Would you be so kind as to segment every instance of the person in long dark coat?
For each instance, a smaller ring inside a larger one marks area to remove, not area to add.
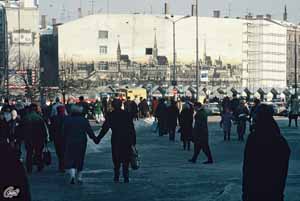
[[[190,145],[192,140],[193,124],[193,110],[189,104],[187,103],[186,102],[183,106],[183,108],[180,114],[179,120],[180,126],[181,137],[181,141],[183,141],[183,146],[184,150],[190,150]]]
[[[269,106],[263,104],[258,107],[256,118],[256,122],[254,130],[248,137],[244,153],[243,176],[243,201],[284,201],[284,192],[288,171],[290,152],[289,145],[281,134],[279,127],[273,117],[272,110]]]
[[[87,134],[95,143],[96,137],[93,131],[89,122],[83,115],[84,110],[81,106],[77,105],[73,105],[71,108],[71,116],[67,116],[64,121],[63,127],[63,131],[65,143],[65,156],[64,154],[65,162],[65,168],[68,172],[70,176],[70,183],[73,184],[76,182],[80,184],[82,183],[82,172],[84,165],[85,156],[87,145]]]
[[[33,165],[35,163],[39,172],[43,170],[44,166],[42,158],[42,154],[47,138],[47,132],[45,123],[43,118],[39,115],[38,110],[38,106],[35,104],[31,104],[29,108],[29,110],[27,114],[24,118],[22,124],[22,128],[24,128],[23,134],[23,138],[25,142],[26,154],[26,165],[27,171],[28,173],[32,173]]]
[[[222,112],[221,117],[220,127],[223,128],[224,136],[224,141],[230,141],[231,137],[231,130],[233,117],[232,113],[231,113],[229,108],[224,108],[226,109]]]
[[[0,200],[15,201],[31,201],[30,189],[27,177],[26,172],[17,154],[8,143],[2,141],[0,144],[0,161],[4,161],[1,163],[0,180]]]
[[[63,125],[65,117],[65,110],[66,110],[65,106],[61,105],[62,106],[57,107],[57,116],[53,117],[52,120],[52,127],[53,131],[52,135],[56,153],[58,160],[58,169],[60,172],[64,172],[64,163],[65,145],[65,141],[63,131]]]
[[[249,117],[249,111],[247,107],[246,106],[244,101],[241,101],[240,104],[236,110],[233,114],[237,122],[237,128],[238,140],[240,141],[244,141],[244,137],[246,130],[247,125],[247,121],[249,121],[248,115]]]
[[[132,146],[135,146],[136,142],[136,134],[132,118],[131,118],[129,113],[121,109],[122,103],[120,100],[116,99],[112,102],[113,111],[109,114],[103,125],[102,129],[98,137],[98,144],[110,129],[112,130],[111,141],[112,154],[112,158],[114,166],[114,181],[119,183],[120,169],[122,164],[123,175],[125,184],[129,182],[129,165],[132,152]]]
[[[175,101],[173,100],[171,100],[171,104],[167,109],[167,123],[169,136],[169,140],[171,141],[175,141],[175,138],[176,128],[178,124],[179,114],[179,110]]]
[[[158,121],[159,132],[159,136],[164,136],[162,135],[166,134],[167,130],[167,107],[165,103],[165,99],[160,99],[159,103],[156,110],[156,114]]]
[[[194,153],[193,157],[189,161],[189,162],[196,163],[199,153],[200,155],[200,153],[202,149],[208,159],[204,164],[212,164],[213,160],[209,145],[208,128],[208,116],[201,103],[196,103],[195,106],[196,112],[197,110],[195,117],[195,124],[193,130]]]

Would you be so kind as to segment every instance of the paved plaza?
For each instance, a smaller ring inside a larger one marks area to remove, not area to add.
[[[235,131],[233,134],[233,141],[224,143],[222,130],[219,127],[219,117],[211,117],[209,125],[211,147],[215,162],[213,165],[204,165],[201,163],[207,159],[202,152],[197,164],[191,164],[186,161],[192,157],[192,152],[184,151],[179,140],[179,133],[175,142],[169,142],[167,136],[161,137],[152,132],[151,124],[151,120],[149,119],[136,122],[138,148],[142,159],[141,167],[139,170],[130,172],[131,176],[130,184],[116,184],[112,183],[113,175],[110,146],[110,137],[108,134],[99,145],[95,145],[90,141],[88,145],[84,174],[84,184],[80,186],[67,184],[65,178],[64,174],[58,173],[56,166],[56,158],[51,166],[46,168],[44,172],[40,173],[35,173],[30,177],[30,181],[33,201],[237,201],[241,200],[241,185],[244,144],[237,141],[237,137]],[[287,120],[283,118],[278,118],[282,133],[286,138],[292,150],[289,172],[286,190],[286,201],[300,201],[300,129],[292,128],[287,128]],[[98,135],[100,127],[93,123],[93,126]]]

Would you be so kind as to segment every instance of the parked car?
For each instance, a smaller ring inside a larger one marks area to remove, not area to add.
[[[210,103],[205,105],[204,106],[205,110],[207,111],[208,115],[220,115],[221,113],[221,111],[218,103]]]
[[[274,102],[273,105],[274,110],[274,114],[278,116],[288,116],[288,110],[285,103],[281,102]]]

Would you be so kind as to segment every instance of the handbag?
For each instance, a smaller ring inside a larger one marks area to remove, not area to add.
[[[48,146],[46,143],[43,153],[43,163],[47,166],[51,165],[52,160],[51,153],[48,148]]]
[[[138,151],[135,146],[132,146],[131,149],[131,153],[130,164],[132,169],[134,170],[138,170],[140,167],[140,160],[139,156]]]

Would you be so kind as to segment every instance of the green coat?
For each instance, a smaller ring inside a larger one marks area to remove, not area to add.
[[[102,114],[102,106],[101,102],[96,102],[95,105],[95,114]]]

